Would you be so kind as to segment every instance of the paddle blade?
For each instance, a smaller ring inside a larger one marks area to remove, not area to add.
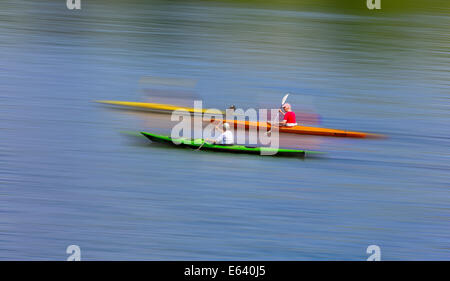
[[[287,93],[282,99],[281,105],[282,105],[286,102],[287,98],[289,95],[289,93]]]

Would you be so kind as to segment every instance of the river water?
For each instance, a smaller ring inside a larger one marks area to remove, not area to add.
[[[406,14],[362,13],[249,6],[237,2],[137,1],[121,4],[117,1],[83,2],[80,11],[68,11],[64,1],[2,1],[0,15],[0,260],[65,260],[67,245],[80,245],[82,260],[366,260],[368,245],[379,245],[382,260],[442,260],[450,258],[449,131],[449,55],[450,31],[448,14],[412,12]],[[194,99],[201,99],[205,107],[224,108],[232,104],[243,108],[277,106],[285,92],[290,92],[289,101],[300,116],[312,116],[312,124],[325,127],[385,134],[385,139],[350,139],[309,136],[281,136],[283,145],[325,151],[324,157],[303,160],[215,153],[167,148],[122,133],[145,131],[169,134],[168,116],[111,109],[92,102],[98,100],[153,101],[191,105]]]

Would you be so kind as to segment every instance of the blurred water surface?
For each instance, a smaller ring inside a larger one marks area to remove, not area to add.
[[[121,4],[117,1],[83,2],[82,11],[67,11],[64,1],[21,1],[5,0],[0,14],[0,259],[66,260],[66,246],[73,244],[81,246],[83,260],[179,260],[255,259],[261,260],[365,260],[367,245],[380,245],[384,260],[438,260],[450,258],[449,165],[449,60],[450,23],[448,14],[412,12],[392,15],[372,12],[354,14],[315,10],[292,10],[243,5],[237,2],[135,1]],[[277,105],[284,92],[292,92],[289,101],[298,110],[308,110],[320,114],[323,127],[388,134],[388,140],[369,140],[282,136],[300,147],[310,145],[328,153],[325,159],[285,159],[176,150],[130,140],[119,131],[146,131],[170,133],[163,116],[110,110],[91,102],[100,99],[139,101],[151,100],[151,89],[143,90],[142,77],[160,77],[195,82],[187,89],[174,89],[200,97],[206,106],[220,108],[233,104],[244,108]]]

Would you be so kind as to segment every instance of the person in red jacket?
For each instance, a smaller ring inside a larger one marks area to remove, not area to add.
[[[283,112],[280,108],[279,112],[283,115],[284,115],[284,119],[279,124],[280,126],[284,126],[288,127],[297,126],[296,120],[296,116],[294,112],[292,111],[291,106],[289,103],[285,103],[282,107],[285,112]]]

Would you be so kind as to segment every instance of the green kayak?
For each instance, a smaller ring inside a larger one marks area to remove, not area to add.
[[[318,153],[318,152],[293,149],[278,149],[267,147],[256,147],[240,145],[225,145],[211,144],[206,142],[202,139],[185,139],[187,138],[173,139],[168,136],[164,136],[146,132],[141,132],[142,136],[143,135],[152,141],[155,142],[171,145],[178,147],[184,147],[196,149],[205,150],[212,151],[235,153],[250,154],[260,154],[263,152],[276,152],[276,154],[268,154],[271,156],[280,156],[301,157],[305,157],[305,153]]]

